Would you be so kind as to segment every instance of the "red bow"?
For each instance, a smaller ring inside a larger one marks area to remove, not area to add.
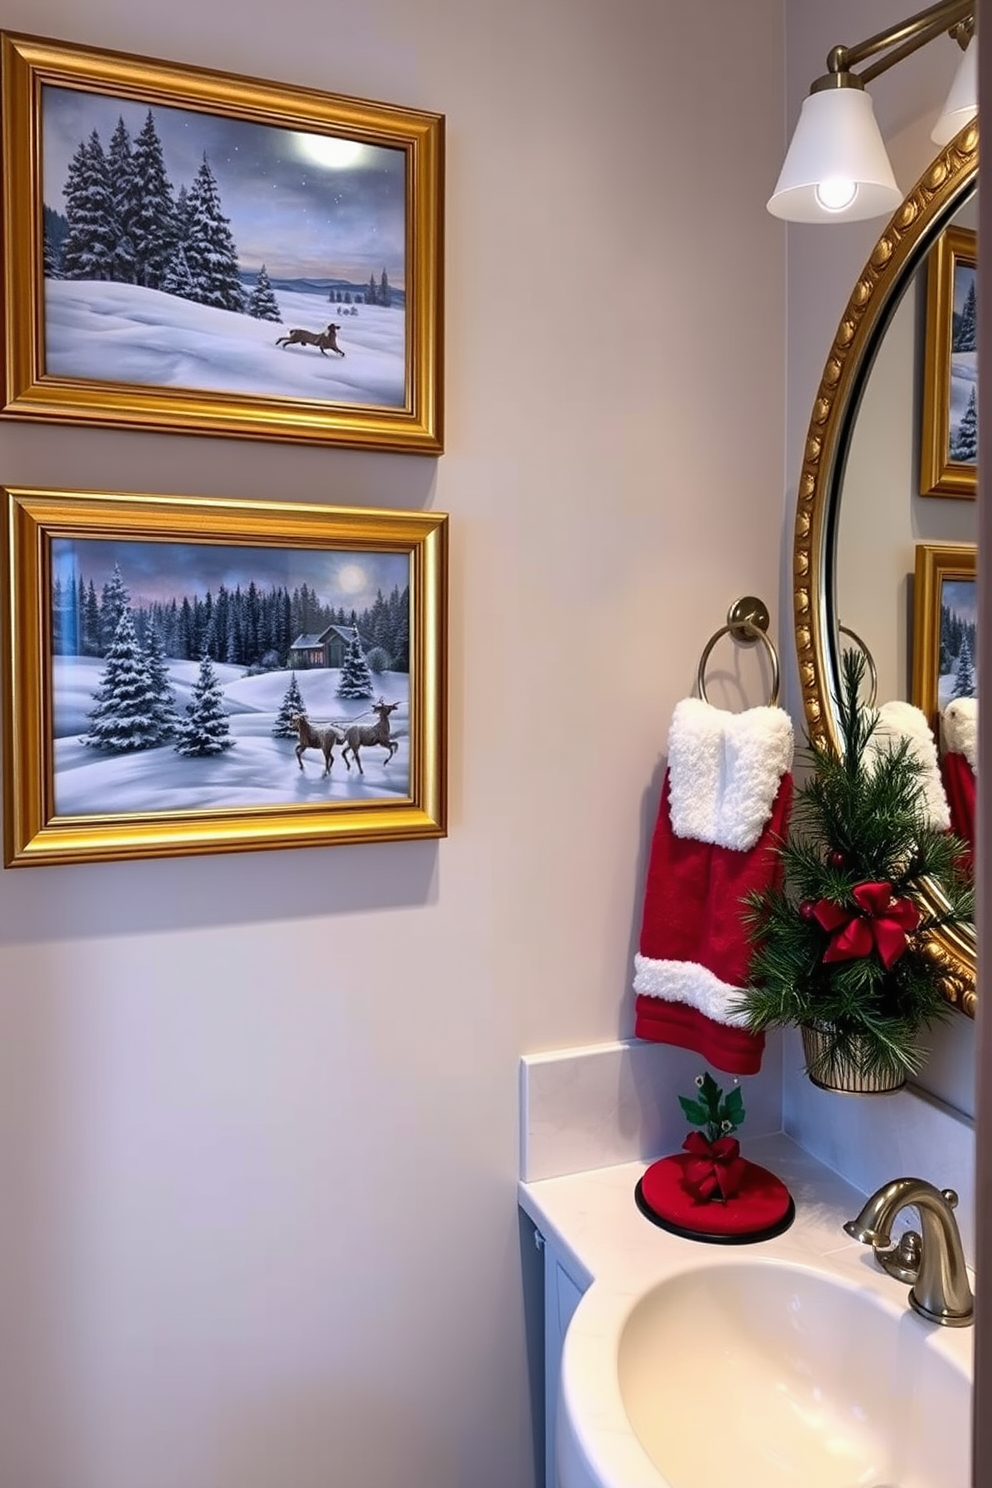
[[[865,882],[852,889],[858,909],[851,910],[824,898],[813,906],[813,914],[822,928],[834,933],[822,958],[825,963],[853,959],[869,955],[874,944],[887,971],[906,950],[908,932],[914,931],[919,924],[920,913],[915,903],[907,898],[893,899],[891,884],[884,882]]]
[[[739,1142],[733,1137],[722,1137],[711,1143],[697,1130],[686,1136],[683,1147],[690,1155],[683,1166],[683,1185],[698,1200],[706,1202],[718,1195],[725,1200],[735,1196],[741,1186],[746,1166],[745,1162],[739,1155]]]

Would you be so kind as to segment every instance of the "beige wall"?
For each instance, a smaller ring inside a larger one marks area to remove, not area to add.
[[[244,3],[6,0],[5,27],[437,110],[448,115],[447,452],[439,461],[210,440],[3,424],[0,479],[9,483],[435,508],[452,513],[450,837],[442,842],[13,872],[0,874],[0,1482],[13,1488],[395,1488],[526,1488],[533,1475],[516,1199],[516,1061],[520,1052],[614,1037],[632,1028],[629,976],[640,879],[671,707],[691,689],[699,650],[741,592],[777,597],[781,535],[785,233],[763,210],[783,143],[781,0],[714,0],[705,27],[672,0],[470,0]],[[715,700],[757,699],[758,665],[726,645],[714,658]]]

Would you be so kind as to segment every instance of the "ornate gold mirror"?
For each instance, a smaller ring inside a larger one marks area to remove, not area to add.
[[[852,643],[840,630],[854,630],[872,650],[872,638],[839,601],[840,515],[852,445],[868,382],[897,311],[944,232],[978,187],[978,125],[972,122],[937,156],[898,208],[879,239],[854,287],[827,358],[809,424],[800,479],[794,541],[794,614],[800,681],[809,736],[838,747],[835,705],[842,649]],[[933,956],[945,970],[944,987],[947,999],[971,1017],[975,1014],[977,950],[974,929],[936,934],[929,945]],[[870,564],[875,538],[868,535],[855,544]],[[908,697],[909,657],[907,652],[899,672],[905,680],[901,696]],[[976,504],[952,501],[941,505],[958,508],[957,519]],[[893,611],[901,601],[892,594]]]

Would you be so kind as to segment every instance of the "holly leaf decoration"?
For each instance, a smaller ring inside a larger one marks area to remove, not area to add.
[[[683,1113],[692,1124],[705,1130],[709,1141],[713,1142],[733,1131],[742,1124],[745,1116],[742,1094],[739,1086],[733,1085],[725,1100],[723,1090],[707,1072],[695,1078],[699,1097],[678,1097]]]
[[[704,1074],[700,1088],[701,1095],[711,1115],[715,1116],[722,1092],[708,1071]]]
[[[693,1124],[699,1126],[707,1125],[711,1119],[709,1110],[699,1101],[688,1097],[678,1096],[679,1103],[687,1119]]]

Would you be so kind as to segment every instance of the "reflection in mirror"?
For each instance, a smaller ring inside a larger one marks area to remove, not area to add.
[[[838,619],[864,637],[875,661],[879,701],[912,697],[913,646],[913,596],[917,546],[941,544],[974,545],[977,513],[975,500],[919,495],[928,265],[936,246],[908,282],[880,342],[852,428],[842,483],[838,490],[834,573]],[[974,229],[977,224],[977,190],[972,189],[952,219],[953,226]]]
[[[975,540],[976,503],[970,498],[919,495],[928,256],[947,227],[973,228],[977,221],[978,124],[967,127],[934,160],[889,222],[854,288],[827,359],[810,422],[800,483],[794,547],[794,601],[798,660],[807,726],[812,737],[837,745],[835,705],[844,628],[864,639],[876,668],[878,701],[913,700],[913,606],[917,551],[948,544],[971,550]],[[961,932],[935,932],[929,949],[943,971],[947,999],[972,1016],[975,1010],[976,947],[973,926]],[[934,887],[934,908],[941,901]]]

